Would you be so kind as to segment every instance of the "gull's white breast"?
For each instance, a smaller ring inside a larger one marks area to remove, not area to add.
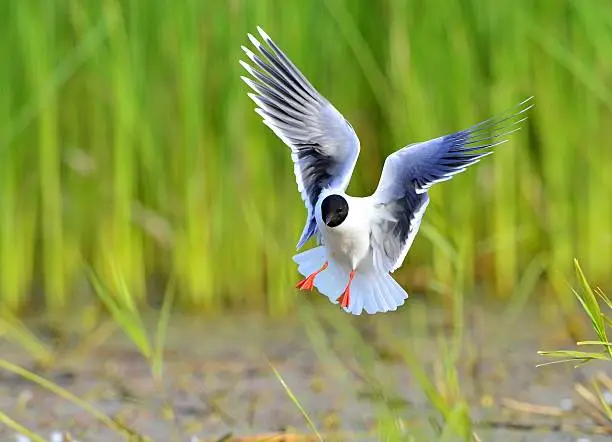
[[[373,209],[369,198],[361,198],[351,197],[339,192],[332,192],[342,195],[346,200],[349,206],[347,218],[338,226],[332,228],[326,225],[322,219],[321,212],[321,202],[329,193],[322,193],[315,208],[315,215],[318,229],[323,237],[323,241],[333,259],[350,270],[357,270],[364,271],[373,269],[370,247],[371,218]]]

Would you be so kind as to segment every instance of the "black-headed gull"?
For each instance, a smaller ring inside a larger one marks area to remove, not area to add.
[[[321,96],[304,76],[263,30],[258,27],[259,34],[267,46],[263,45],[252,35],[247,36],[258,51],[259,56],[246,47],[242,48],[254,66],[239,61],[252,78],[241,77],[256,94],[248,93],[257,105],[256,111],[265,123],[291,150],[297,185],[308,212],[306,224],[297,246],[298,251],[315,233],[319,246],[294,256],[299,272],[306,277],[296,285],[299,289],[312,290],[313,285],[333,303],[340,303],[345,311],[358,315],[364,310],[370,314],[396,310],[409,295],[390,275],[401,265],[416,236],[429,201],[428,190],[433,184],[447,180],[491,153],[493,147],[506,141],[503,137],[518,129],[518,124],[525,120],[524,113],[532,106],[530,97],[510,111],[475,125],[468,129],[427,141],[409,145],[387,156],[377,190],[369,197],[351,197],[345,193],[360,150],[360,143],[352,127],[330,102]]]

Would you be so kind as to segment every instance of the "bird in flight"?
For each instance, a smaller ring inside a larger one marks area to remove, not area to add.
[[[265,45],[252,35],[247,36],[259,54],[242,45],[242,49],[252,64],[239,60],[250,76],[241,77],[254,92],[247,95],[258,105],[255,110],[267,125],[290,149],[298,189],[307,208],[307,220],[296,249],[301,249],[311,237],[316,236],[318,246],[293,256],[301,274],[306,277],[295,286],[303,290],[312,290],[314,286],[333,303],[339,303],[344,310],[355,315],[392,311],[403,304],[409,294],[390,276],[402,263],[416,236],[429,201],[428,190],[432,185],[450,179],[492,152],[492,148],[506,141],[504,137],[517,130],[531,104],[532,96],[512,109],[464,130],[427,141],[411,144],[391,154],[386,158],[379,183],[374,193],[366,197],[351,197],[346,192],[360,149],[360,142],[353,128],[334,106],[320,94],[268,35],[258,26],[259,34]]]

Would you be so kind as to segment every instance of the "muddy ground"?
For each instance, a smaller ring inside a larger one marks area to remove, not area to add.
[[[411,347],[434,378],[441,352],[437,336],[450,334],[448,315],[416,299],[395,313],[349,319],[326,303],[304,303],[304,312],[281,319],[255,314],[237,314],[221,318],[174,316],[170,325],[165,353],[166,361],[163,387],[152,380],[148,364],[120,330],[76,355],[67,351],[50,369],[38,369],[18,344],[2,342],[2,358],[33,370],[84,399],[129,428],[156,441],[189,440],[193,435],[206,440],[262,435],[277,432],[308,432],[307,424],[270,368],[269,362],[275,366],[321,432],[343,436],[341,440],[378,440],[374,428],[379,410],[390,407],[409,427],[430,426],[431,418],[436,416],[402,357],[402,349]],[[559,317],[549,311],[544,316],[538,308],[527,308],[510,316],[502,309],[471,306],[465,316],[463,353],[457,365],[462,393],[468,398],[481,441],[612,441],[612,436],[594,434],[605,422],[595,422],[587,411],[589,405],[575,392],[575,383],[588,384],[597,371],[612,375],[612,368],[598,362],[576,370],[571,363],[538,368],[534,365],[548,360],[537,355],[537,350],[574,347]],[[55,430],[68,430],[81,442],[123,440],[81,408],[9,372],[0,372],[0,409],[19,422],[45,436]],[[336,322],[358,327],[360,340],[355,343],[333,326]],[[321,328],[313,327],[307,318],[324,311],[327,323]],[[14,430],[0,429],[0,440],[13,440]],[[75,348],[81,341],[74,335],[66,348]],[[45,338],[45,329],[35,325],[38,335]],[[540,410],[534,406],[550,406]]]

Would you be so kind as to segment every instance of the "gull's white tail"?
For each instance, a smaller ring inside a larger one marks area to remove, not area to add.
[[[364,274],[357,271],[350,288],[350,303],[346,311],[355,315],[360,315],[364,309],[369,315],[381,312],[393,311],[403,304],[408,295],[389,273],[370,273]],[[348,282],[350,270],[340,265],[328,256],[327,249],[322,245],[293,256],[293,260],[298,264],[298,271],[306,277],[320,269],[327,260],[329,266],[315,277],[314,284],[318,291],[329,298],[331,302],[337,304],[337,300],[343,292]]]

